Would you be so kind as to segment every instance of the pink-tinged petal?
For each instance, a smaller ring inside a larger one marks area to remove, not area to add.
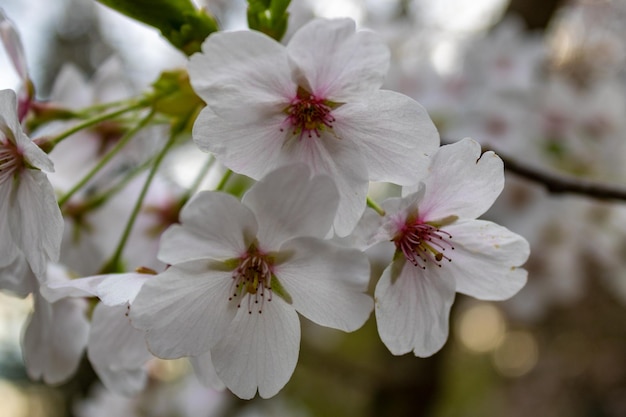
[[[504,183],[503,161],[494,152],[487,152],[481,155],[481,146],[472,139],[464,139],[454,144],[441,147],[434,157],[430,170],[429,176],[424,179],[426,188],[424,197],[420,205],[420,212],[425,219],[434,221],[451,216],[473,219],[483,214],[494,202],[503,189]]]
[[[355,31],[355,22],[350,19],[317,19],[306,24],[294,34],[287,47],[296,82],[317,96],[336,102],[346,102],[361,94],[370,92],[380,88],[388,71],[390,55],[389,50],[380,36],[370,31]]]
[[[199,381],[205,386],[217,390],[223,390],[225,386],[217,375],[212,360],[210,351],[208,351],[202,355],[191,357],[189,359],[195,374]]]
[[[296,366],[299,351],[300,335],[300,324],[296,311],[277,296],[270,302],[266,302],[261,315],[256,312],[249,314],[247,309],[239,309],[227,332],[219,343],[212,349],[211,353],[217,374],[223,382],[234,394],[243,399],[253,398],[257,390],[262,398],[269,398],[278,393],[289,380]]]
[[[182,210],[180,214],[181,225],[172,225],[162,236],[158,256],[161,261],[172,264],[199,259],[206,259],[223,260],[237,258],[246,251],[256,236],[257,230],[257,223],[253,213],[233,196],[224,193],[204,191],[196,194]]]
[[[26,169],[19,174],[19,182],[11,215],[11,233],[16,243],[23,251],[35,275],[42,277],[45,273],[48,261],[56,261],[59,256],[64,224],[63,219],[52,188],[45,174],[38,170]]]
[[[24,50],[20,37],[13,24],[0,7],[0,38],[15,69],[21,80],[28,80],[28,75]]]
[[[502,300],[512,297],[525,285],[527,278],[527,271],[520,266],[528,259],[530,251],[529,244],[524,238],[495,223],[479,220],[470,220],[449,225],[444,229],[453,236],[451,240],[455,250],[447,254],[451,257],[451,262],[443,262],[439,272],[453,276],[456,280],[457,291],[483,300]]]
[[[392,91],[380,90],[362,98],[358,101],[345,104],[337,108],[333,113],[335,120],[333,128],[338,137],[356,142],[366,162],[370,180],[391,182],[402,185],[411,185],[416,183],[426,175],[431,157],[439,147],[439,135],[432,121],[423,107],[414,100],[406,96]]]
[[[423,198],[424,192],[424,188],[421,182],[419,188],[416,192],[402,198],[390,198],[384,201],[381,205],[386,214],[380,221],[380,228],[372,235],[371,242],[376,243],[384,241],[391,241],[405,226],[408,218],[415,215],[418,211],[417,207],[419,202]]]
[[[298,236],[309,236],[323,238],[327,235],[333,223],[339,202],[339,194],[333,181],[329,176],[321,175],[310,178],[311,173],[308,167],[302,164],[297,164],[278,169],[265,176],[262,180],[256,183],[243,197],[242,202],[254,212],[259,224],[259,230],[257,235],[262,251],[277,250],[284,241]]]
[[[268,172],[280,166],[279,159],[283,148],[288,137],[292,136],[291,132],[280,131],[287,116],[282,111],[269,116],[263,120],[248,122],[240,120],[227,120],[217,114],[209,107],[205,107],[198,116],[193,128],[193,139],[200,149],[204,151],[214,153],[221,163],[235,172],[246,175],[258,180]]]
[[[33,379],[37,380],[41,379],[48,384],[55,384],[67,380],[77,369],[88,339],[89,325],[84,313],[87,306],[83,299],[66,299],[50,304],[38,294],[36,294],[33,314],[31,316],[24,335],[23,348],[24,359],[28,375]]]
[[[208,37],[202,46],[202,53],[195,54],[190,58],[189,65],[190,82],[197,94],[219,115],[229,120],[248,122],[266,117],[269,111],[281,112],[285,108],[296,93],[297,87],[291,79],[290,71],[285,47],[269,37],[259,32],[249,31],[215,33]]]
[[[126,315],[128,311],[127,305],[119,305],[112,307],[100,303],[95,308],[92,318],[92,323],[87,350],[87,354],[90,361],[103,384],[111,391],[119,394],[130,395],[137,393],[143,389],[147,380],[147,374],[144,366],[147,361],[153,357],[147,349],[143,332],[132,327]]]
[[[385,269],[377,285],[375,292],[375,310],[379,335],[386,346],[395,355],[401,355],[411,351],[418,357],[427,357],[438,351],[446,343],[449,327],[449,313],[455,297],[455,282],[451,276],[438,277],[428,271],[417,267],[401,258],[393,263]]]
[[[366,293],[369,280],[369,262],[364,253],[357,250],[344,249],[329,242],[311,238],[297,238],[286,243],[281,249],[281,253],[290,253],[289,260],[275,267],[275,273],[279,282],[291,299],[293,307],[301,314],[317,324],[350,332],[360,328],[369,317],[373,308],[373,299]]]
[[[199,261],[193,261],[171,267],[163,273],[148,280],[143,286],[132,304],[130,311],[131,322],[134,327],[146,331],[146,339],[150,351],[156,356],[167,359],[201,355],[217,343],[229,330],[230,323],[237,310],[236,305],[228,302],[233,280],[230,271],[219,271],[211,269],[209,262]]]

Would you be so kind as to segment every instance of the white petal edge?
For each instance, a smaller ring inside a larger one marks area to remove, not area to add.
[[[223,390],[225,386],[217,375],[212,360],[210,350],[199,356],[190,357],[189,359],[197,379],[205,386],[217,390]]]
[[[193,88],[214,112],[227,119],[241,122],[258,120],[267,116],[268,112],[280,112],[289,104],[289,100],[295,96],[297,88],[291,78],[285,47],[268,36],[259,32],[251,31],[215,32],[204,41],[201,53],[194,54],[190,59],[189,66],[190,81]]]
[[[95,370],[104,385],[113,392],[124,395],[134,395],[143,389],[147,381],[147,373],[145,367],[146,362],[153,357],[147,349],[143,332],[135,329],[131,326],[126,314],[128,310],[126,305],[108,306],[101,303],[95,309],[92,316],[92,321],[87,350],[87,355]]]
[[[250,315],[246,309],[239,309],[224,338],[210,351],[217,374],[223,382],[234,394],[243,399],[252,399],[258,391],[261,398],[268,398],[277,394],[288,381],[293,373],[298,359],[300,339],[300,324],[296,311],[278,297],[265,304],[262,315],[254,312]]]
[[[39,294],[35,294],[35,307],[25,331],[23,339],[23,353],[28,375],[33,379],[37,380],[41,379],[48,384],[55,384],[67,380],[77,369],[81,359],[83,350],[87,343],[89,328],[89,323],[84,314],[86,307],[84,300],[70,299],[64,299],[52,304],[43,299]]]
[[[328,233],[334,220],[339,202],[339,193],[331,178],[325,175],[320,175],[310,178],[311,172],[305,164],[296,164],[277,169],[252,186],[250,190],[244,195],[242,202],[254,212],[259,224],[258,239],[264,250],[277,250],[282,243],[291,238],[301,236],[308,236],[322,238]]]
[[[451,277],[440,279],[402,259],[395,261],[385,269],[375,289],[375,311],[379,335],[392,354],[401,355],[412,351],[417,357],[428,357],[440,350],[447,340],[449,329],[449,313],[455,297],[455,282]]]
[[[414,185],[426,176],[432,156],[436,153],[440,143],[438,132],[426,111],[418,102],[404,95],[392,91],[380,90],[361,98],[356,102],[344,104],[332,112],[336,119],[332,127],[340,138],[353,141],[358,145],[366,162],[370,180],[390,182],[401,185]]]
[[[425,194],[420,206],[420,212],[425,219],[434,221],[451,216],[462,218],[475,219],[489,209],[501,192],[504,186],[504,170],[502,160],[494,153],[490,151],[481,155],[481,147],[476,141],[466,138],[454,144],[441,147],[434,157],[429,174],[424,180],[425,186]],[[403,190],[403,194],[412,190]]]
[[[380,88],[388,71],[390,56],[390,52],[380,35],[370,31],[355,31],[355,21],[345,19],[316,19],[306,24],[295,33],[287,47],[296,82],[318,96],[337,102],[346,102],[361,94],[370,92]]]
[[[162,235],[158,256],[161,261],[171,264],[175,264],[198,259],[212,259],[223,260],[237,258],[246,252],[249,246],[253,241],[257,232],[257,223],[252,212],[231,195],[219,192],[204,191],[195,195],[183,209],[180,214],[181,225],[173,225]]]
[[[373,308],[373,299],[366,294],[370,273],[369,261],[363,252],[339,247],[329,242],[310,238],[299,238],[287,242],[281,249],[281,254],[291,254],[287,261],[275,267],[275,273],[279,282],[290,297],[294,308],[301,314],[317,324],[349,332],[360,328],[370,316]]]
[[[521,236],[503,227],[489,221],[477,220],[468,220],[449,225],[444,229],[453,236],[452,243],[456,249],[448,254],[453,261],[444,262],[438,273],[448,273],[456,279],[456,291],[484,300],[503,300],[512,297],[526,284],[527,276],[527,271],[521,267],[530,254],[530,248],[528,242]]]
[[[148,280],[142,287],[131,306],[130,313],[131,324],[136,328],[146,331],[146,339],[149,349],[155,356],[166,359],[200,355],[207,351],[219,341],[228,330],[237,309],[235,304],[228,301],[232,284],[231,271],[214,270],[209,263],[201,261],[192,261],[171,267],[163,273]]]

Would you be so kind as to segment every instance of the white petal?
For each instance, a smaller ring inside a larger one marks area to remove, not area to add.
[[[36,291],[39,286],[38,280],[34,275],[28,265],[23,255],[19,255],[9,264],[0,268],[0,290],[8,291],[19,297],[24,298],[30,293]]]
[[[23,251],[34,273],[39,277],[45,274],[47,261],[57,261],[59,256],[64,224],[63,219],[51,186],[45,174],[38,170],[26,169],[21,172],[17,189],[17,194],[12,212],[11,233],[17,244]]]
[[[363,252],[338,247],[329,242],[310,238],[299,238],[287,242],[281,249],[281,253],[290,253],[290,257],[286,262],[275,267],[275,273],[280,283],[292,299],[293,306],[298,312],[317,324],[346,331],[353,331],[361,327],[370,316],[373,306],[373,300],[366,293],[369,280],[369,261]]]
[[[193,128],[193,140],[201,150],[214,153],[221,163],[235,172],[259,179],[268,172],[279,166],[278,162],[282,148],[287,138],[291,136],[291,132],[280,132],[287,115],[280,111],[269,115],[263,120],[248,122],[241,120],[228,120],[220,116],[209,107],[205,107],[198,116]]]
[[[246,309],[240,308],[223,339],[211,350],[214,365],[218,375],[227,387],[237,396],[244,399],[251,399],[258,390],[261,397],[268,398],[275,395],[289,380],[296,366],[299,351],[300,335],[300,326],[296,311],[277,296],[272,301],[266,303],[261,314],[254,312],[250,315]]]
[[[336,134],[343,139],[356,142],[359,146],[367,164],[370,181],[385,181],[403,185],[411,185],[416,183],[426,175],[431,157],[439,147],[439,135],[432,121],[423,107],[414,100],[404,95],[390,91],[381,90],[362,98],[356,102],[348,103],[336,109],[333,113],[336,120],[333,125]]]
[[[174,264],[196,259],[212,259],[225,260],[239,257],[245,252],[256,236],[257,226],[253,213],[233,196],[224,193],[204,191],[197,194],[183,209],[180,214],[181,225],[173,225],[161,236],[161,244],[158,257],[164,262]]]
[[[390,55],[389,50],[379,35],[369,31],[355,32],[355,22],[350,19],[317,19],[306,24],[294,34],[287,47],[297,82],[319,97],[337,102],[346,102],[360,94],[376,90],[382,85],[388,69]]]
[[[386,346],[395,355],[400,355],[412,351],[418,357],[427,357],[438,351],[446,343],[449,327],[448,321],[450,309],[455,297],[455,283],[452,277],[440,279],[408,262],[401,258],[386,268],[377,285],[375,292],[375,310],[379,335]]]
[[[339,194],[331,178],[327,176],[317,176],[310,178],[311,173],[306,165],[298,164],[282,168],[274,171],[252,186],[241,201],[254,212],[259,224],[258,238],[263,250],[277,250],[283,242],[293,237],[302,236],[325,237],[329,230],[335,217],[339,200]]]
[[[454,144],[441,147],[434,157],[429,175],[424,180],[426,188],[424,197],[420,205],[420,212],[427,220],[436,220],[451,216],[473,219],[483,214],[494,202],[503,189],[504,183],[503,161],[494,152],[486,152],[481,157],[481,148],[478,143],[470,139],[464,139]]]
[[[208,351],[202,355],[191,357],[189,359],[195,374],[199,381],[205,386],[217,390],[221,390],[225,388],[225,386],[217,375],[212,360],[210,351]]]
[[[447,226],[445,230],[452,235],[452,243],[455,249],[448,254],[453,261],[443,263],[440,273],[447,272],[456,279],[457,291],[484,300],[502,300],[512,297],[525,285],[527,277],[527,271],[519,267],[527,260],[530,251],[528,242],[522,237],[495,223],[479,220],[459,222]]]
[[[152,356],[147,349],[143,332],[132,327],[126,315],[128,311],[127,305],[120,305],[112,307],[99,303],[93,313],[92,322],[87,351],[88,357],[103,384],[113,392],[125,395],[132,395],[143,389],[147,380],[147,376],[144,365]]]
[[[315,175],[320,174],[329,175],[334,181],[339,192],[340,198],[336,216],[333,224],[336,234],[343,237],[351,233],[365,210],[367,191],[369,185],[366,165],[356,144],[336,136],[331,132],[323,131],[320,137],[298,139],[294,138],[283,147],[281,156],[283,161],[282,165],[286,165],[294,161],[307,163]]]
[[[54,172],[54,166],[52,161],[45,152],[23,133],[20,128],[20,132],[16,132],[16,140],[17,146],[21,151],[26,161],[32,166],[47,172]]]
[[[86,306],[85,300],[71,299],[64,299],[52,304],[49,303],[36,293],[34,310],[24,334],[23,345],[24,358],[28,375],[35,380],[42,378],[45,383],[52,384],[59,383],[68,379],[77,370],[83,350],[87,343],[89,324],[84,314]]]
[[[192,261],[171,267],[163,273],[147,281],[142,287],[131,307],[130,314],[131,322],[134,327],[147,331],[146,338],[150,350],[155,356],[170,359],[186,356],[197,356],[209,350],[227,331],[229,324],[236,312],[236,304],[228,302],[233,279],[230,272],[212,270],[206,262]]]
[[[41,287],[41,294],[47,301],[52,303],[64,298],[71,297],[91,297],[97,295],[97,287],[106,279],[107,275],[99,275],[101,276],[96,276],[70,280],[63,280],[53,281],[47,280]]]
[[[150,274],[132,273],[126,273],[122,274],[110,274],[96,287],[96,294],[102,301],[105,305],[112,306],[124,305],[127,303],[132,303],[143,285],[154,276]]]
[[[16,93],[12,90],[6,89],[4,90],[0,90],[0,132],[4,133],[6,137],[14,143],[16,143],[15,137],[17,132],[21,132],[21,128],[17,114],[17,100]]]
[[[28,78],[27,68],[24,50],[19,34],[16,29],[14,24],[7,17],[0,7],[0,38],[9,57],[13,65],[21,80],[27,80]]]
[[[0,184],[0,266],[5,266],[13,263],[20,253],[20,251],[16,245],[11,233],[11,227],[10,214],[14,204],[13,203],[12,193],[14,182],[10,180]]]
[[[208,37],[202,46],[202,53],[195,54],[190,58],[189,65],[190,81],[194,89],[207,104],[219,115],[229,120],[246,121],[258,120],[265,117],[268,111],[279,112],[289,104],[289,100],[295,95],[297,88],[291,78],[285,47],[269,37],[259,32],[249,31],[215,33]]]

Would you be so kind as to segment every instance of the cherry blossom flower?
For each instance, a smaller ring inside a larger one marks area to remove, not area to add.
[[[75,373],[79,365],[88,338],[89,328],[89,323],[85,315],[87,304],[85,300],[64,298],[50,302],[39,292],[38,278],[31,273],[25,279],[33,283],[34,310],[30,317],[24,333],[22,346],[26,370],[30,378],[36,380],[41,379],[48,384],[56,384],[67,380]],[[45,277],[40,280],[68,281],[67,271],[58,265],[49,262]]]
[[[146,331],[146,338],[150,351],[162,358],[194,357],[202,358],[208,351],[218,376],[227,387],[241,398],[252,398],[257,391],[264,398],[273,396],[287,383],[296,365],[300,339],[300,328],[296,311],[317,324],[347,331],[356,330],[366,321],[373,307],[372,299],[365,294],[370,265],[362,252],[338,247],[323,239],[330,230],[339,198],[332,180],[326,176],[310,177],[310,172],[304,164],[281,168],[269,174],[249,190],[240,202],[231,195],[215,192],[200,192],[184,207],[180,216],[182,224],[171,226],[162,236],[159,258],[173,266],[144,284],[131,307],[130,315],[133,326]]]
[[[72,299],[96,296],[102,300],[93,311],[87,344],[87,357],[104,385],[113,392],[126,395],[132,395],[142,390],[147,382],[146,363],[153,357],[147,349],[142,333],[131,326],[127,316],[129,307],[141,287],[151,275],[138,273],[125,273],[93,276],[74,280],[48,280],[41,288],[41,293],[49,302],[54,303]]]
[[[0,267],[8,265],[22,252],[36,276],[41,276],[45,273],[47,261],[58,259],[63,229],[63,219],[51,186],[46,176],[41,170],[53,171],[53,165],[48,156],[25,135],[20,125],[17,115],[16,94],[11,90],[1,90],[0,95]]]
[[[382,206],[386,212],[371,242],[392,241],[396,249],[393,261],[384,271],[375,289],[376,315],[380,337],[392,353],[398,355],[413,351],[416,356],[427,357],[441,348],[447,339],[449,312],[457,291],[484,300],[501,300],[511,297],[521,289],[526,281],[527,272],[520,267],[529,256],[529,245],[524,238],[495,223],[476,219],[490,207],[503,189],[504,180],[502,160],[491,151],[480,156],[480,145],[469,138],[454,144],[442,147],[434,157],[429,175],[420,186],[405,189],[406,197],[386,200]]]
[[[9,19],[0,7],[0,41],[3,45],[14,68],[21,82],[19,90],[18,111],[18,119],[22,121],[29,109],[32,97],[34,93],[34,89],[29,77],[27,67],[24,49],[19,35],[13,22]]]
[[[334,178],[340,194],[339,208],[334,221],[334,231],[341,236],[349,235],[364,211],[368,181],[386,181],[404,185],[412,184],[426,173],[428,158],[438,148],[439,138],[434,125],[421,105],[403,94],[380,89],[389,65],[389,51],[383,41],[371,31],[355,31],[355,24],[351,19],[318,20],[308,23],[296,32],[286,47],[261,33],[250,31],[214,33],[204,42],[202,52],[191,57],[189,65],[190,81],[196,92],[207,104],[198,117],[193,130],[194,140],[202,150],[213,152],[228,168],[256,179],[278,167],[297,162],[305,162],[314,173],[324,173]]]

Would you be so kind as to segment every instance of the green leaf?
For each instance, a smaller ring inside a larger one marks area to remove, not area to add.
[[[188,55],[198,52],[203,41],[212,33],[219,30],[215,19],[203,10],[197,10],[190,0],[96,0],[99,2],[129,17],[158,29],[165,38],[176,47]]]
[[[286,31],[289,14],[287,10],[291,0],[248,0],[248,8],[247,12],[248,24],[250,28],[264,33],[280,42]]]

